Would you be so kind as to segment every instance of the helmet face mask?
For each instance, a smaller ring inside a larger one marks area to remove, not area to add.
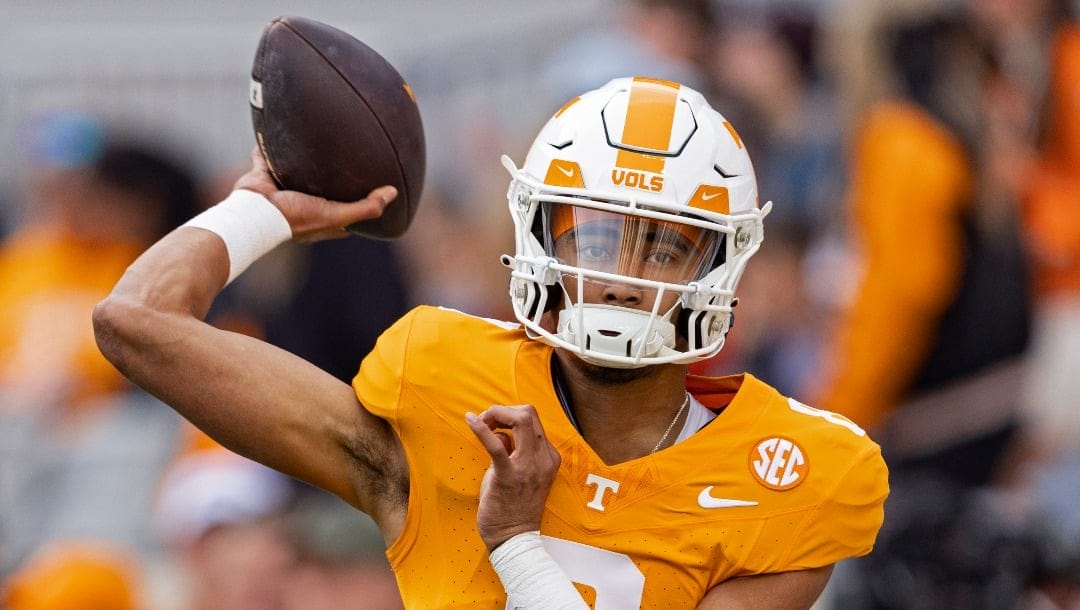
[[[720,350],[729,327],[735,287],[747,261],[761,244],[764,210],[757,207],[756,181],[750,161],[735,131],[697,92],[665,80],[619,78],[566,104],[541,131],[520,170],[506,157],[502,160],[512,176],[507,198],[515,225],[515,255],[506,259],[511,269],[510,293],[516,316],[533,338],[571,351],[590,363],[627,369],[665,363],[686,363],[711,357]],[[543,323],[544,312],[554,307],[559,315],[554,329]]]

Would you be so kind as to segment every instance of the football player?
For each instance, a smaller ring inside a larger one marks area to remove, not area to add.
[[[888,475],[877,445],[849,420],[787,398],[749,374],[709,379],[688,374],[688,364],[717,354],[730,327],[738,279],[763,240],[762,223],[770,205],[759,206],[753,167],[737,132],[699,93],[675,82],[624,77],[566,103],[540,132],[521,169],[503,159],[512,175],[507,198],[515,226],[516,251],[502,261],[511,268],[510,295],[518,322],[495,321],[437,307],[419,306],[388,329],[362,363],[351,388],[313,366],[264,342],[214,329],[201,321],[217,293],[251,262],[284,240],[310,241],[346,235],[342,226],[379,215],[396,194],[392,187],[379,188],[358,203],[335,203],[276,188],[259,153],[232,195],[146,251],[94,313],[101,350],[129,377],[164,400],[228,448],[334,493],[372,517],[381,529],[406,607],[558,607],[808,608],[823,590],[835,561],[869,553],[882,522]]]

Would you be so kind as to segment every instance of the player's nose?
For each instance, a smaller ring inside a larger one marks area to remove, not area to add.
[[[601,296],[603,303],[608,305],[627,306],[637,306],[642,302],[643,296],[641,289],[631,286],[623,284],[605,284],[602,289]]]

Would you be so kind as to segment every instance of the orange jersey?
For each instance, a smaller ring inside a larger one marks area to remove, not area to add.
[[[35,396],[54,388],[75,403],[96,398],[122,387],[123,377],[98,351],[90,317],[95,304],[106,296],[140,251],[137,244],[122,242],[82,242],[75,236],[44,228],[33,228],[13,235],[0,249],[0,390],[31,388]]]
[[[479,412],[494,404],[533,404],[548,436],[563,458],[546,504],[541,529],[547,549],[594,608],[693,608],[711,587],[733,577],[820,567],[870,552],[883,518],[883,504],[888,492],[887,471],[877,445],[849,420],[790,400],[750,375],[714,378],[688,376],[688,390],[709,408],[727,407],[711,423],[685,441],[651,455],[612,466],[602,462],[569,422],[553,389],[551,370],[552,347],[527,338],[521,327],[438,308],[417,307],[385,333],[363,363],[352,385],[366,409],[390,422],[404,445],[411,477],[408,513],[404,530],[387,552],[407,608],[505,608],[506,597],[475,526],[480,481],[491,460],[465,422],[465,412]]]

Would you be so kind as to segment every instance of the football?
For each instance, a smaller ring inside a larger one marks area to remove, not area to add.
[[[418,208],[425,175],[426,153],[423,125],[413,92],[396,69],[375,50],[339,29],[315,20],[294,16],[281,16],[264,28],[253,62],[249,100],[257,143],[279,187],[342,201],[363,199],[374,187],[394,185],[399,194],[378,218],[349,225],[350,232],[380,239],[392,239],[406,232]]]

